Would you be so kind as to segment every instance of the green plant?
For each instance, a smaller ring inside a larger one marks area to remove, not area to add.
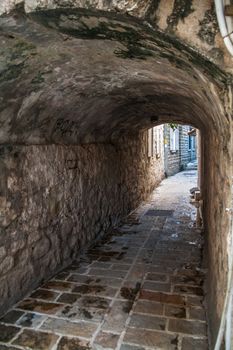
[[[178,128],[178,124],[174,123],[169,123],[170,128],[174,129],[173,130],[173,131],[177,129]]]

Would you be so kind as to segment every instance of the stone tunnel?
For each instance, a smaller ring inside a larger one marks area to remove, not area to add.
[[[204,254],[208,271],[207,295],[209,323],[212,345],[216,339],[222,314],[227,285],[231,218],[225,209],[231,207],[232,145],[232,59],[225,49],[218,30],[213,2],[209,0],[171,1],[132,0],[128,1],[97,1],[67,0],[11,2],[6,0],[0,6],[0,87],[0,170],[0,227],[0,284],[1,314],[41,282],[68,265],[84,247],[134,209],[145,199],[162,178],[161,168],[154,175],[150,159],[146,158],[145,142],[147,129],[156,125],[173,122],[192,125],[200,130],[202,143],[201,189],[204,201],[205,247]]]

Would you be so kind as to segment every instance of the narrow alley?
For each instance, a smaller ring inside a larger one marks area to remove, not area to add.
[[[0,350],[153,350],[203,350],[231,350],[233,273],[233,93],[233,9],[232,0],[155,0],[0,0]],[[192,188],[192,202],[195,207],[189,203]]]
[[[97,349],[142,350],[146,349],[179,350],[201,350],[208,349],[207,340],[207,329],[203,299],[204,270],[202,266],[202,230],[194,228],[195,210],[189,203],[189,190],[196,185],[196,170],[188,170],[164,180],[151,196],[149,201],[140,206],[138,210],[129,216],[121,226],[112,230],[80,256],[78,260],[44,284],[19,303],[0,320],[0,350],[30,349],[41,350],[74,350]]]

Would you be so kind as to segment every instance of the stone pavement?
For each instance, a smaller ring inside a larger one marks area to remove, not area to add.
[[[111,230],[105,237],[81,255],[79,259],[50,280],[46,282],[19,303],[0,320],[0,350],[33,349],[40,350],[82,350],[95,349],[138,350],[150,349],[175,350],[207,350],[207,329],[203,299],[203,288],[204,272],[201,268],[202,246],[202,233],[193,227],[193,222],[195,210],[189,205],[189,189],[195,185],[196,171],[185,171],[165,180],[154,192],[149,202],[145,203],[120,226]]]

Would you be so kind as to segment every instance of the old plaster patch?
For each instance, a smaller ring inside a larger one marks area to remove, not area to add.
[[[180,20],[184,21],[184,19],[190,15],[194,10],[192,6],[192,1],[194,0],[175,0],[174,2],[172,14],[167,18],[167,22],[168,26],[167,25],[167,30],[171,32],[175,31],[178,24]]]
[[[217,20],[215,12],[215,8],[213,3],[210,10],[209,8],[205,13],[205,14],[204,18],[200,21],[199,20],[200,28],[200,29],[198,33],[199,38],[203,41],[210,45],[214,45],[215,39],[216,34],[219,32]]]
[[[38,92],[33,92],[23,100],[23,102],[19,111],[17,114],[16,119],[21,119],[24,113],[31,108],[39,101],[40,97],[43,93],[43,91],[36,91]]]

